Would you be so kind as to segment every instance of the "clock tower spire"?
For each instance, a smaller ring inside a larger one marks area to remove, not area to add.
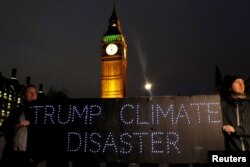
[[[101,98],[121,98],[126,97],[126,79],[127,59],[126,55],[127,51],[127,47],[124,36],[122,33],[121,28],[120,22],[116,14],[115,5],[114,6],[113,12],[109,20],[108,28],[106,32],[102,37],[101,66]]]

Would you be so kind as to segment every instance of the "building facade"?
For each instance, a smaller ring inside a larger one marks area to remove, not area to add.
[[[26,77],[26,83],[24,84],[20,84],[16,77],[17,69],[12,69],[12,73],[10,78],[5,77],[0,74],[0,125],[1,127],[2,123],[7,117],[11,111],[12,110],[20,105],[22,101],[22,97],[21,92],[25,85],[31,84],[31,77]],[[40,99],[45,98],[45,94],[43,92],[43,84],[40,84],[39,86],[38,95],[38,99]]]
[[[12,73],[11,78],[7,78],[1,75],[0,76],[0,116],[0,125],[1,127],[2,123],[9,114],[12,109],[18,106],[21,102],[21,90],[23,86],[19,84],[19,82],[16,77],[16,69],[12,69]]]

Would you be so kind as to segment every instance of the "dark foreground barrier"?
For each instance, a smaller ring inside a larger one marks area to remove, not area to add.
[[[222,123],[220,104],[220,98],[216,95],[201,95],[189,97],[188,96],[158,97],[154,97],[150,100],[146,98],[99,99],[72,99],[61,101],[47,101],[35,103],[32,107],[33,113],[33,119],[32,124],[34,125],[33,132],[34,149],[37,156],[43,159],[53,159],[59,155],[60,159],[71,161],[98,162],[148,163],[174,164],[179,163],[207,163],[207,155],[208,151],[220,151],[224,149],[223,136],[221,129]]]

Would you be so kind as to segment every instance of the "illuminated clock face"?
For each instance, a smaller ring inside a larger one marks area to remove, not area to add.
[[[118,50],[118,46],[115,44],[112,43],[110,44],[106,47],[106,53],[109,55],[115,55],[116,54]]]

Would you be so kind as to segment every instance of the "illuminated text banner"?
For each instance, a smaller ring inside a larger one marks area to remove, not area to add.
[[[82,158],[86,161],[105,161],[151,163],[198,163],[207,162],[207,151],[214,150],[223,150],[223,136],[221,130],[222,122],[219,96],[213,95],[207,96],[194,96],[190,97],[184,96],[162,97],[154,97],[150,100],[146,98],[99,99],[71,99],[64,101],[48,101],[44,103],[38,103],[32,106],[33,111],[33,123],[39,132],[36,136],[38,138],[43,138],[43,142],[39,141],[38,152],[42,152],[48,156],[60,153],[69,159]]]

